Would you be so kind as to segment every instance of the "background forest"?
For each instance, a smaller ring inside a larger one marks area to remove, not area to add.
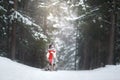
[[[47,65],[46,56],[48,46],[52,41],[56,47],[57,51],[57,56],[59,61],[58,64],[58,69],[73,70],[93,69],[95,68],[102,67],[109,64],[110,65],[115,65],[120,63],[120,1],[118,0],[0,0],[0,56],[3,56],[11,59],[18,62],[31,66],[39,68],[43,68]]]

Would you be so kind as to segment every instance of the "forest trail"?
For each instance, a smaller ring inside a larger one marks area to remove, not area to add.
[[[0,80],[120,80],[120,75],[119,77],[120,71],[120,65],[114,66],[106,66],[105,68],[101,68],[93,70],[79,71],[66,71],[64,70],[60,71],[62,70],[54,71],[43,71],[40,69],[31,67],[15,62],[12,61],[6,58],[0,57]]]

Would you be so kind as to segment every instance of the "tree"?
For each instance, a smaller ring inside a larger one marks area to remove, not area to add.
[[[116,22],[116,10],[115,5],[114,3],[114,7],[112,10],[112,1],[105,0],[97,1],[86,0],[83,5],[85,6],[85,11],[83,8],[84,13],[83,13],[79,15],[84,15],[84,17],[78,19],[78,22],[82,22],[83,23],[77,26],[79,26],[80,27],[79,32],[79,37],[84,39],[78,39],[78,44],[81,45],[77,48],[80,49],[78,53],[81,59],[79,61],[79,66],[81,66],[80,69],[91,69],[96,68],[101,66],[105,66],[107,64],[113,64],[114,60],[117,57],[113,56],[115,55],[114,48],[115,50],[115,35],[116,30],[115,26]],[[111,16],[111,9],[112,11],[112,18],[109,16]],[[110,17],[111,18],[112,21],[110,21]],[[84,22],[85,25],[83,25]],[[113,27],[108,27],[111,26]],[[82,51],[81,49],[82,47]],[[84,37],[81,37],[82,36]],[[81,41],[82,40],[84,41]]]
[[[110,35],[110,41],[109,45],[110,43],[109,47],[109,51],[108,60],[108,64],[113,64],[114,57],[115,51],[115,36],[116,22],[116,1],[114,0],[112,1],[113,5],[112,3],[113,8],[111,14],[111,22]]]
[[[15,56],[16,46],[16,19],[14,19],[12,23],[12,31],[11,44],[11,57],[14,61],[15,60]],[[17,9],[17,0],[14,0],[14,11],[18,10]]]
[[[25,64],[36,67],[41,67],[41,68],[45,66],[46,64],[45,56],[46,52],[46,46],[48,38],[44,35],[42,28],[35,22],[36,20],[36,16],[38,15],[30,16],[34,14],[32,12],[31,14],[30,7],[34,10],[38,8],[37,6],[29,6],[34,4],[33,3],[31,0],[26,6],[26,3],[28,2],[22,3],[25,1],[23,0],[18,0],[20,1],[14,0],[5,0],[0,2],[0,7],[3,7],[0,10],[0,30],[1,28],[0,33],[0,55],[2,56],[6,56],[6,53],[8,58],[12,59]],[[41,21],[43,20],[42,19],[38,19]],[[42,12],[43,11],[39,12],[42,13]],[[36,45],[39,44],[39,46]],[[31,11],[34,12],[36,11]],[[37,2],[36,0],[35,2]],[[38,16],[37,18],[39,18]],[[40,22],[42,23],[44,22]]]

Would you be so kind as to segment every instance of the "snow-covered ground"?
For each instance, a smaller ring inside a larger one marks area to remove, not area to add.
[[[40,69],[31,67],[15,62],[12,61],[6,58],[2,57],[0,57],[0,80],[120,80],[120,65],[114,66],[106,66],[105,68],[101,68],[93,70],[79,71],[43,71]]]

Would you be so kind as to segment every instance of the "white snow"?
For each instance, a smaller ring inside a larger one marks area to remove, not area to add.
[[[48,8],[54,6],[60,2],[58,1],[54,2],[53,2],[50,4],[41,3],[38,7],[38,8],[42,7],[40,8],[44,7],[42,8]]]
[[[2,57],[0,57],[0,80],[120,80],[120,65],[112,66],[107,66],[104,68],[100,68],[93,70],[89,70],[83,71],[85,70],[79,71],[63,71],[65,70],[61,71],[43,71],[40,69],[31,67],[15,62],[12,61],[6,58]]]
[[[14,4],[14,2],[13,1],[9,1],[10,4]]]
[[[6,12],[7,12],[7,10],[1,6],[0,5],[0,10],[2,10]]]

